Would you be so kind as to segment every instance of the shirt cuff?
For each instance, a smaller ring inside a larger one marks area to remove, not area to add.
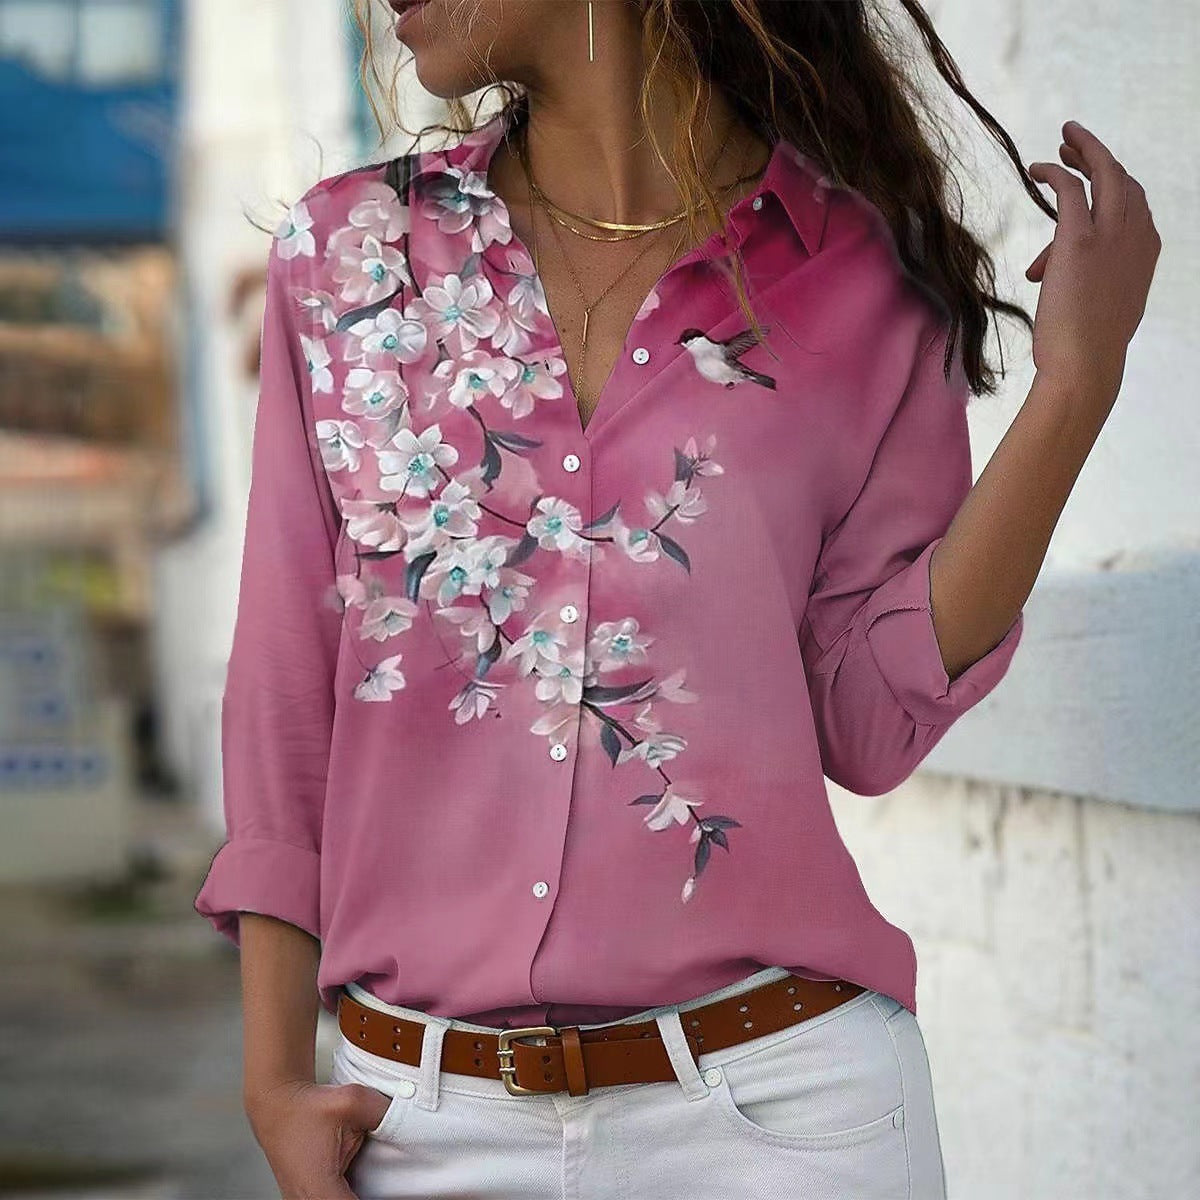
[[[239,911],[248,911],[274,917],[295,925],[320,940],[319,899],[320,857],[316,852],[279,841],[257,838],[234,838],[222,845],[213,858],[206,877],[194,900],[194,910],[209,920],[216,930],[240,947]]]
[[[929,544],[913,562],[879,586],[871,596],[864,611],[865,637],[880,673],[901,706],[918,724],[948,726],[991,691],[1005,675],[1022,634],[1024,613],[1020,611],[1001,641],[950,681],[935,635],[931,605],[930,560],[941,536]]]

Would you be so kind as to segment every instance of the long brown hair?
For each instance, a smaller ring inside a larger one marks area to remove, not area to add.
[[[783,137],[817,162],[834,184],[856,190],[883,213],[904,267],[944,302],[950,316],[944,368],[948,377],[959,338],[965,375],[974,394],[996,392],[996,374],[984,355],[989,312],[1015,317],[1032,332],[1033,320],[1024,308],[995,295],[995,263],[985,247],[961,221],[962,192],[950,163],[957,160],[942,119],[916,82],[914,63],[875,0],[632,0],[641,11],[646,76],[640,100],[645,117],[656,80],[665,79],[687,119],[679,122],[673,146],[664,154],[646,120],[652,145],[689,206],[700,204],[704,215],[689,220],[695,242],[724,227],[724,217],[698,159],[691,132],[704,113],[706,84],[719,88],[745,122],[768,141]],[[407,131],[396,108],[395,76],[385,80],[373,47],[372,0],[353,0],[364,47],[358,70],[383,139],[395,126],[419,139],[436,130],[458,137],[475,126],[482,101],[497,89],[507,105],[523,98],[521,85],[501,80],[483,90],[473,114],[459,98],[447,102],[447,121]],[[1011,137],[965,86],[957,66],[918,0],[899,0],[939,74],[1005,151],[1030,198],[1054,220],[1058,214],[1027,172]],[[762,330],[746,296],[740,256],[734,256],[733,273],[740,305],[756,333]],[[959,216],[951,212],[947,192],[953,182]]]

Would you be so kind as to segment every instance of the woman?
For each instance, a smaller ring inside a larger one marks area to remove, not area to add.
[[[918,4],[904,3],[942,73],[1009,151],[1029,192],[1058,225],[1026,275],[1042,284],[1033,328],[1034,386],[988,466],[972,487],[966,396],[993,386],[982,352],[987,310],[1029,316],[991,294],[989,257],[945,209],[944,171],[902,77],[859,4],[654,0],[393,0],[398,34],[427,90],[452,100],[498,84],[508,101],[447,148],[423,150],[322,180],[294,205],[272,243],[242,593],[223,709],[227,838],[196,899],[197,909],[243,950],[246,1110],[285,1197],[944,1197],[945,1185],[927,1058],[916,1014],[913,942],[873,907],[832,821],[823,776],[866,796],[890,791],[1007,671],[1054,524],[1116,396],[1160,246],[1142,190],[1090,131],[1068,121],[1059,164],[1022,167],[1010,140],[966,90]],[[316,1083],[313,1042],[319,1002],[340,1019],[331,1083]],[[1055,190],[1057,214],[1031,180]]]

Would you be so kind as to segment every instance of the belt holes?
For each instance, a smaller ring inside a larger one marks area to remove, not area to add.
[[[551,1062],[551,1056],[547,1055],[543,1055],[543,1063],[548,1064]]]
[[[787,989],[787,993],[790,995],[795,994],[796,990],[796,986],[789,986]]]
[[[397,1051],[397,1052],[401,1051],[401,1046],[399,1042],[393,1042],[392,1046],[393,1050]]]
[[[474,1044],[474,1048],[478,1050],[483,1050],[483,1043],[477,1040]]]
[[[651,1036],[650,1031],[645,1031],[640,1034],[640,1038],[647,1038]],[[695,1022],[692,1023],[695,1024]]]
[[[473,1060],[475,1066],[482,1068],[482,1060],[478,1057]]]
[[[393,1032],[398,1035],[402,1033],[402,1028],[398,1025],[393,1025]]]
[[[744,1013],[749,1010],[749,1006],[744,1004],[739,1007],[739,1011]]]
[[[362,1030],[358,1031],[358,1036],[360,1040],[365,1040],[366,1036],[366,1032]]]
[[[544,1079],[548,1082],[553,1082],[554,1077],[552,1073],[548,1072],[544,1074]]]
[[[842,986],[840,983],[834,985],[834,990],[839,992],[842,990]]]
[[[692,1019],[689,1024],[694,1028],[700,1027],[700,1021],[697,1019]]]
[[[367,1021],[367,1016],[364,1014],[360,1014],[360,1024],[365,1024]]]
[[[745,1021],[744,1024],[744,1028],[749,1029],[753,1027],[753,1021]]]
[[[797,1002],[792,1006],[795,1011],[800,1011],[803,1007],[802,1003]]]

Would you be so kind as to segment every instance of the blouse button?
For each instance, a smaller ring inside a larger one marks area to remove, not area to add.
[[[540,899],[545,897],[548,893],[549,889],[548,884],[544,881],[538,881],[533,885],[532,890],[534,896]]]
[[[752,204],[752,208],[756,211],[761,210],[763,203],[763,197],[760,195],[754,197]]]
[[[562,460],[562,468],[568,472],[575,472],[581,467],[581,459],[575,453],[568,453]]]
[[[550,745],[549,752],[551,758],[556,761],[562,761],[567,755],[567,748],[565,743],[557,742]]]
[[[644,347],[637,347],[632,354],[633,361],[639,365],[644,364],[649,360],[650,355],[648,350]]]
[[[572,623],[576,621],[579,615],[577,607],[571,604],[566,604],[560,610],[559,614],[561,619],[567,623]]]

